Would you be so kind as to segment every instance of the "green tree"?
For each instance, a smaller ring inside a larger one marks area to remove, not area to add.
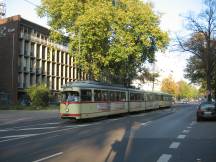
[[[27,89],[27,93],[29,96],[32,102],[32,105],[35,106],[44,106],[42,107],[48,106],[49,99],[50,93],[49,89],[48,88],[45,84],[42,84],[38,85],[34,85]]]
[[[179,81],[178,83],[177,81],[178,91],[178,99],[194,99],[200,96],[199,95],[198,89],[184,81]]]
[[[162,31],[159,26],[159,15],[155,14],[150,3],[145,3],[139,0],[80,0],[41,0],[42,3],[38,10],[39,16],[47,16],[52,30],[52,38],[59,38],[59,34],[68,34],[70,41],[70,53],[75,57],[76,63],[79,67],[89,75],[89,79],[97,79],[104,78],[109,81],[115,82],[126,83],[130,82],[136,75],[137,71],[145,61],[154,62],[154,55],[157,50],[164,50],[168,44],[169,39],[167,33]]]
[[[202,70],[206,73],[202,73],[204,76],[203,80],[205,80],[206,86],[207,91],[210,92],[212,91],[212,85],[211,87],[212,78],[216,64],[216,32],[215,27],[216,29],[216,0],[204,0],[205,7],[204,8],[199,15],[192,15],[192,14],[186,17],[187,27],[187,29],[191,32],[189,38],[185,39],[182,40],[178,38],[178,41],[180,46],[183,51],[189,52],[196,56],[196,60],[197,58],[202,63],[199,65],[203,66]],[[212,97],[211,98],[211,93],[208,93],[208,100],[210,101]]]
[[[177,97],[178,89],[178,87],[176,83],[171,76],[170,77],[163,79],[161,86],[161,91],[164,92],[171,94]]]
[[[202,90],[203,95],[206,95],[207,83],[205,77],[206,79],[205,66],[204,67],[203,63],[196,55],[189,57],[188,62],[185,71],[185,77],[187,78],[193,83],[200,85]],[[211,88],[214,92],[213,95],[216,100],[216,67],[214,67],[214,69],[212,73]]]

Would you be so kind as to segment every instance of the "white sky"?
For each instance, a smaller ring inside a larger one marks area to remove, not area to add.
[[[154,4],[154,8],[156,12],[162,13],[161,24],[161,28],[166,31],[168,31],[172,40],[176,34],[184,33],[184,23],[183,19],[181,15],[187,14],[190,10],[191,11],[199,13],[203,5],[201,0],[148,0]],[[189,54],[182,53],[178,52],[173,52],[168,50],[164,53],[156,53],[156,59],[157,61],[155,65],[155,70],[160,72],[161,78],[160,76],[160,81],[167,76],[172,75],[174,80],[178,81],[184,79],[184,69],[186,66],[186,60],[189,56]],[[43,26],[48,27],[46,24],[46,18],[41,19],[37,15],[35,11],[35,7],[31,4],[29,2],[36,4],[40,4],[40,0],[5,0],[7,8],[6,11],[6,15],[7,17],[19,14],[24,18],[31,21],[39,24]]]
[[[169,32],[171,40],[174,40],[176,35],[182,34],[183,36],[185,32],[186,32],[184,26],[184,20],[182,16],[182,15],[186,15],[189,11],[194,11],[192,12],[198,13],[200,12],[203,5],[201,0],[149,0],[154,3],[155,10],[161,13],[162,13],[161,26],[162,29]],[[161,76],[160,79],[161,80],[166,77],[170,75],[172,75],[175,81],[183,80],[184,78],[184,70],[186,66],[186,59],[190,57],[188,53],[174,52],[172,50],[168,50],[164,53],[157,53],[156,56],[157,61],[155,66],[156,71],[159,71]]]

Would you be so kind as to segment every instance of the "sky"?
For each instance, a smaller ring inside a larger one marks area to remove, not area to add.
[[[162,30],[166,31],[169,33],[171,40],[175,39],[176,34],[182,35],[186,32],[185,27],[185,23],[182,15],[186,15],[190,11],[197,13],[199,13],[203,7],[202,0],[144,0],[144,2],[149,1],[153,3],[155,12],[162,14],[160,27],[161,26]],[[161,52],[156,53],[156,58],[157,62],[155,63],[154,70],[160,73],[159,84],[162,79],[167,77],[171,75],[175,81],[185,80],[184,75],[184,70],[186,66],[186,60],[191,54],[171,51],[170,48],[163,53],[159,53]],[[39,18],[36,13],[35,8],[31,3],[38,5],[40,4],[40,0],[2,0],[6,2],[6,15],[7,17],[19,14],[24,18],[31,21],[39,24],[43,26],[48,27],[46,18]]]

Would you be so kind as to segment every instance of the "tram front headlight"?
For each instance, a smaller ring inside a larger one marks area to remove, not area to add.
[[[69,108],[66,108],[65,111],[68,112],[69,112]]]

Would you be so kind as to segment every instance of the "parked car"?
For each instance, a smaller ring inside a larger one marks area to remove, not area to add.
[[[197,121],[200,121],[204,119],[216,119],[216,103],[214,102],[203,102],[198,106],[197,113]]]

